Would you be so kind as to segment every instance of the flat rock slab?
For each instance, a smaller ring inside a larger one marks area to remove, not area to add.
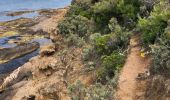
[[[8,48],[0,49],[0,63],[4,63],[16,58],[17,58],[32,52],[38,49],[39,47],[39,43],[35,42],[31,42],[33,43],[27,43],[21,44],[17,46],[12,48]]]

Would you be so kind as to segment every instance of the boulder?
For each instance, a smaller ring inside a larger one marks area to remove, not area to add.
[[[53,44],[50,44],[42,46],[40,48],[40,55],[43,56],[49,56],[54,54],[55,52],[55,45]]]
[[[39,43],[35,42],[31,42],[33,43],[23,43],[18,45],[18,46],[11,48],[6,48],[0,49],[0,63],[4,63],[13,59],[17,58],[21,56],[23,56],[36,50],[39,48]]]

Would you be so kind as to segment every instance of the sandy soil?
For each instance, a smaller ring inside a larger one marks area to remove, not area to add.
[[[56,13],[57,14],[52,15],[50,18],[42,19],[39,24],[36,25],[31,28],[35,31],[40,30],[41,30],[41,29],[46,32],[50,33],[54,31],[56,28],[58,24],[58,21],[60,21],[66,13],[67,12],[67,8],[63,8],[65,9],[58,9]]]
[[[147,69],[148,71],[148,66],[150,62],[150,60],[146,58],[142,58],[140,55],[141,46],[140,48],[139,44],[139,36],[135,35],[134,37],[133,35],[130,41],[130,45],[131,49],[125,64],[120,74],[118,84],[118,90],[117,97],[118,95],[118,100],[138,100],[140,99],[136,99],[136,94],[142,93],[140,95],[144,94],[143,93],[142,91],[137,91],[138,85],[138,81],[136,79],[139,73],[142,73],[146,71]]]

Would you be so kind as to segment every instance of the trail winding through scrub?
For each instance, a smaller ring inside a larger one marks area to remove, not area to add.
[[[117,99],[120,100],[144,100],[142,99],[136,98],[136,95],[143,95],[144,93],[144,91],[137,89],[140,87],[138,87],[140,83],[136,79],[139,73],[142,73],[146,71],[147,69],[148,71],[148,66],[150,62],[150,59],[148,58],[144,58],[140,56],[140,52],[141,48],[139,44],[140,44],[139,39],[140,36],[139,35],[135,35],[131,37],[130,42],[130,46],[131,48],[129,53],[125,64],[121,72],[119,77],[118,84]],[[144,86],[143,88],[145,88]]]

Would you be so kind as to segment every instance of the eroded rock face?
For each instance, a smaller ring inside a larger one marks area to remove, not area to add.
[[[61,36],[55,36],[58,34],[53,34],[49,37],[54,41],[55,45],[52,44],[41,47],[40,52],[41,55],[33,58],[26,63],[22,66],[19,72],[19,74],[11,73],[16,75],[15,79],[11,82],[10,86],[6,87],[5,91],[1,94],[0,95],[0,100],[27,100],[30,98],[35,98],[35,100],[70,100],[70,98],[67,89],[68,91],[67,86],[74,83],[78,80],[82,81],[82,83],[89,85],[94,81],[93,76],[90,72],[88,74],[84,72],[83,67],[84,65],[81,59],[82,57],[82,48],[75,48],[73,47],[64,49],[65,45],[62,41],[63,41]],[[46,32],[50,33],[54,30],[56,29],[57,23],[58,21],[62,19],[67,10],[63,9],[61,9],[61,14],[57,14],[57,15],[49,19],[47,19],[43,21],[39,24],[32,28],[36,30],[35,32],[39,29],[41,29]],[[53,51],[58,51],[55,56],[52,54],[56,53]],[[5,83],[6,85],[7,86],[9,84]],[[43,31],[40,31],[40,35],[41,33]]]
[[[72,48],[62,53],[62,55],[49,56],[45,56],[43,57],[39,56],[35,57],[30,60],[19,69],[19,74],[15,73],[18,69],[12,73],[10,74],[12,75],[16,75],[15,79],[13,79],[9,87],[8,83],[3,83],[7,86],[5,90],[1,95],[0,93],[0,100],[1,100],[1,97],[5,98],[14,98],[11,100],[24,100],[30,97],[35,96],[35,100],[70,100],[70,95],[69,95],[67,87],[71,84],[72,84],[78,81],[76,80],[81,80],[83,84],[87,85],[87,86],[91,84],[94,80],[93,76],[89,73],[84,73],[83,66],[84,66],[82,62],[81,61],[81,55],[82,49],[78,48]],[[22,86],[18,87],[17,85],[23,83]],[[12,95],[5,95],[7,94],[14,94]],[[28,75],[27,74],[27,73],[32,73]],[[13,88],[12,89],[12,90],[9,89]]]
[[[53,44],[47,44],[49,45],[41,46],[40,49],[40,55],[43,56],[49,56],[54,54],[55,52],[55,45]]]
[[[161,75],[157,75],[153,77],[148,84],[148,87],[146,91],[146,99],[144,100],[170,100],[170,79],[168,79]]]

